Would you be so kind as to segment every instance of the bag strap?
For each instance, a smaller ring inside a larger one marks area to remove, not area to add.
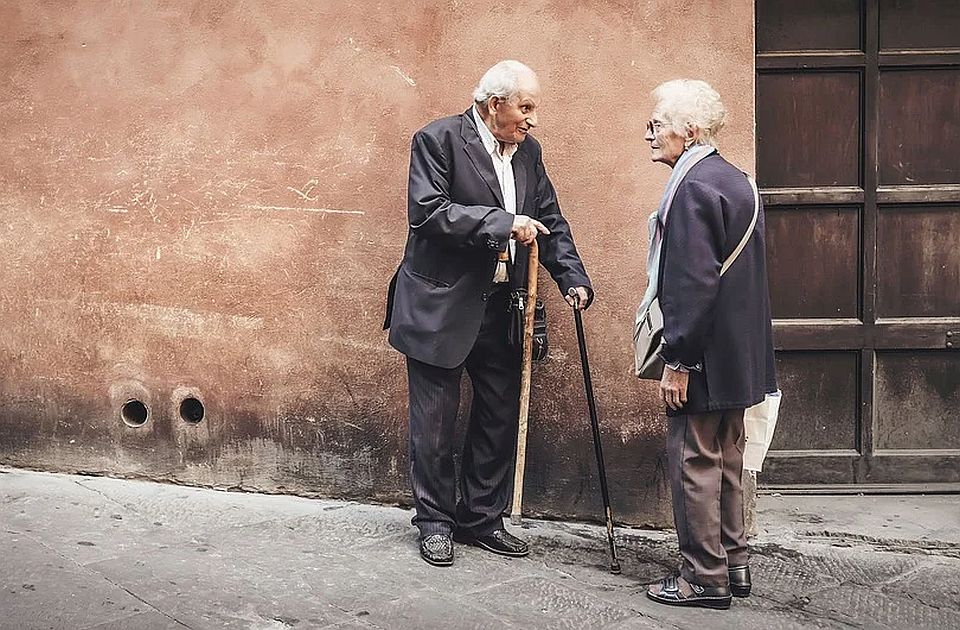
[[[720,271],[720,277],[724,274],[735,261],[745,247],[751,236],[757,223],[759,213],[760,199],[758,190],[755,182],[750,176],[745,174],[751,186],[755,200],[753,217],[747,230],[737,247],[723,264]]]

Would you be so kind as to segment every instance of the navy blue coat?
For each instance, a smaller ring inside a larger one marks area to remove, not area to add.
[[[390,329],[389,342],[400,352],[416,360],[442,368],[453,368],[465,361],[478,335],[499,252],[507,247],[514,217],[506,211],[490,154],[486,152],[474,123],[471,107],[463,114],[434,121],[416,133],[412,141],[408,188],[408,210],[409,230],[403,260],[389,286],[385,327]],[[539,142],[529,135],[519,146],[513,158],[518,213],[539,219],[552,233],[538,237],[539,258],[564,294],[572,287],[591,285],[575,246],[570,228],[560,210],[555,191],[544,169]],[[528,249],[518,243],[515,264],[509,269],[512,286],[526,286]]]
[[[679,412],[668,410],[670,416],[749,407],[763,400],[765,394],[777,389],[765,255],[763,207],[750,239],[738,258],[721,278],[720,271],[722,264],[736,248],[750,224],[754,210],[754,194],[745,174],[716,154],[703,159],[690,170],[678,188],[665,225],[658,295],[664,318],[664,346],[660,354],[667,364],[677,361],[686,366],[702,365],[702,372],[691,372],[688,388],[688,401]]]

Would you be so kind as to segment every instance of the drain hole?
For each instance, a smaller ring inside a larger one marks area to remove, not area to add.
[[[204,418],[204,406],[198,399],[190,397],[183,400],[180,405],[179,412],[182,419],[187,422],[194,423],[198,423]]]
[[[122,419],[125,424],[131,427],[139,427],[145,424],[149,415],[148,407],[142,402],[138,400],[133,399],[128,401],[122,406],[120,414]]]

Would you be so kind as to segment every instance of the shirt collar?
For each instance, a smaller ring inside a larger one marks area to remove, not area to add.
[[[489,154],[500,154],[499,149],[500,143],[494,136],[482,118],[476,105],[471,110],[482,143]],[[506,144],[502,154],[505,158],[511,158],[518,148],[517,144]]]

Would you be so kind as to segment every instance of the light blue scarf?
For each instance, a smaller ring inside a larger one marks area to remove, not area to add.
[[[706,145],[693,145],[682,154],[675,165],[666,186],[657,211],[653,212],[648,219],[649,247],[647,266],[648,286],[637,312],[638,317],[643,316],[658,294],[662,245],[661,226],[665,224],[667,214],[677,188],[691,167],[704,158],[717,151],[714,147]]]

